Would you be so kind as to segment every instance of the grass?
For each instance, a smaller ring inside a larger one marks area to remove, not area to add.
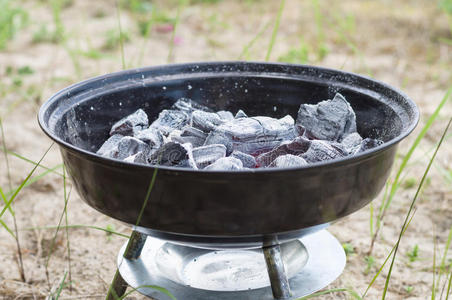
[[[0,50],[4,50],[7,46],[8,42],[13,39],[17,32],[23,28],[28,24],[28,15],[26,11],[19,6],[18,6],[16,1],[8,0],[0,0]]]
[[[385,194],[382,201],[376,221],[376,229],[372,237],[370,246],[369,253],[372,253],[373,247],[376,240],[380,231],[382,222],[389,208],[400,185],[400,180],[401,176],[413,154],[439,115],[444,106],[449,99],[452,93],[452,87],[450,87],[442,99],[433,113],[428,119],[408,151],[404,156],[393,181],[390,189],[389,194]]]
[[[5,157],[7,176],[11,182],[9,159],[14,157],[30,164],[32,171],[19,186],[0,187],[0,197],[4,204],[0,219],[0,224],[12,238],[18,240],[17,229],[8,223],[7,214],[12,217],[17,213],[13,206],[20,192],[35,182],[52,174],[63,179],[63,195],[64,207],[57,225],[25,229],[54,230],[51,249],[46,260],[46,272],[50,273],[49,264],[54,253],[55,241],[58,234],[65,234],[68,263],[67,270],[59,275],[48,274],[57,278],[59,282],[48,291],[48,296],[54,299],[60,298],[64,289],[71,289],[72,285],[71,272],[71,238],[69,234],[78,229],[90,229],[104,232],[107,240],[114,237],[129,238],[128,234],[117,232],[113,226],[100,227],[81,224],[71,224],[68,215],[70,190],[67,186],[66,172],[62,164],[51,166],[44,165],[41,160],[35,161],[6,148],[6,139],[3,133],[2,139],[3,145],[1,149]],[[278,60],[295,63],[304,63],[312,61],[320,61],[335,49],[328,47],[331,36],[328,30],[334,29],[339,40],[352,50],[352,55],[364,60],[365,53],[357,47],[353,37],[357,25],[353,17],[336,14],[330,19],[323,14],[321,1],[312,0],[312,4],[317,38],[313,44],[302,39],[299,45],[292,47],[286,54],[277,56]],[[407,190],[419,187],[414,201],[421,195],[422,189],[426,187],[428,179],[424,176],[421,182],[407,171],[409,164],[413,163],[413,154],[426,139],[427,134],[436,121],[450,95],[449,90],[434,113],[422,129],[408,153],[400,157],[400,166],[395,171],[395,179],[387,184],[387,190],[384,196],[382,205],[376,209],[372,206],[370,222],[370,230],[373,240],[372,245],[377,242],[385,217],[389,212],[393,200],[397,199],[400,187]],[[137,18],[138,34],[145,39],[140,49],[140,55],[130,57],[129,53],[128,59],[137,59],[137,64],[140,65],[148,42],[152,27],[159,23],[167,23],[175,25],[172,30],[167,60],[175,62],[174,41],[178,28],[181,28],[181,14],[188,5],[182,1],[178,1],[177,15],[174,19],[165,11],[159,9],[153,2],[137,0],[119,2],[125,14],[136,14]],[[70,47],[68,41],[73,38],[64,27],[62,12],[68,4],[67,1],[50,0],[50,7],[52,11],[55,30],[48,29],[53,27],[42,24],[38,31],[44,28],[36,38],[36,42],[50,41],[66,49],[74,65],[79,65],[79,76],[84,74],[79,62],[79,57],[100,60],[113,57],[100,49],[92,47],[85,51]],[[448,299],[451,289],[452,277],[448,252],[452,238],[452,227],[450,227],[447,240],[442,246],[435,238],[434,256],[432,260],[432,272],[431,299]],[[378,277],[382,275],[387,262],[392,261],[384,293],[386,293],[391,282],[392,271],[402,237],[414,216],[415,208],[410,207],[396,243],[371,281],[366,292],[361,295],[351,288],[336,288],[319,292],[300,299],[309,299],[335,293],[347,294],[350,299],[370,298],[367,293]],[[274,12],[275,18],[269,21],[263,20],[251,41],[244,45],[239,59],[253,59],[250,51],[259,39],[263,38],[273,24],[269,43],[264,54],[266,60],[271,60],[278,35],[285,2],[281,1],[278,10]],[[111,31],[111,38],[109,51],[121,48],[121,58],[123,69],[127,66],[124,45],[128,40],[133,42],[135,32],[129,31],[131,26],[122,28],[120,8],[118,4],[117,11],[117,20],[118,28]],[[6,73],[12,78],[11,87],[7,92],[0,86],[1,93],[15,92],[27,88],[28,76],[40,72],[40,69],[25,65],[18,67],[11,67]],[[429,171],[432,164],[443,176],[446,183],[451,184],[447,180],[452,172],[447,166],[433,160],[443,140],[436,144],[434,156],[429,155],[429,151],[424,151],[424,157],[430,157]],[[364,265],[364,273],[372,274],[376,269],[381,252],[359,260]],[[406,254],[406,258],[411,262],[419,261],[419,247],[416,243]],[[361,254],[353,244],[344,244],[344,250],[355,259]],[[402,287],[407,294],[414,294],[418,289],[412,285],[406,285]],[[14,33],[7,38],[6,42],[10,41],[18,31],[26,25],[25,20],[22,25],[15,25]],[[151,180],[146,199],[142,205],[145,206],[155,180],[156,173]],[[166,294],[166,290],[153,286],[142,286],[156,289]],[[3,1],[10,4],[10,8],[16,5],[13,1]],[[0,10],[0,25],[4,21]],[[141,221],[142,210],[136,224]],[[136,291],[131,289],[125,297]],[[221,25],[217,34],[221,37]],[[192,13],[187,8],[187,17]],[[6,27],[0,26],[0,32]],[[213,19],[207,22],[217,22]],[[15,15],[16,20],[21,17]],[[70,78],[65,80],[74,81]]]

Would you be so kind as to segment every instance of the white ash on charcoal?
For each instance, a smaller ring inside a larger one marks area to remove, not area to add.
[[[356,152],[362,152],[379,146],[383,144],[384,143],[380,140],[373,139],[369,138],[366,138],[362,140],[359,150]]]
[[[168,142],[160,147],[157,151],[150,156],[148,160],[152,165],[156,165],[169,166],[180,167],[197,168],[192,156],[192,150],[190,144],[181,144],[174,142]]]
[[[236,114],[234,118],[237,119],[242,118],[246,118],[248,117],[244,111],[243,110],[239,110]]]
[[[142,109],[138,109],[137,111],[130,115],[129,115],[115,123],[112,127],[110,131],[110,135],[119,134],[132,136],[136,132],[148,127],[148,117],[146,113]]]
[[[206,167],[205,170],[228,170],[226,171],[233,170],[239,170],[243,169],[243,165],[241,161],[239,159],[232,157],[224,157],[219,159],[212,164]]]
[[[256,159],[254,156],[238,151],[233,151],[230,156],[236,158],[240,160],[245,168],[254,168],[258,165],[256,163]]]
[[[124,136],[120,134],[114,134],[105,142],[102,145],[96,153],[102,156],[106,157],[113,158],[117,157],[118,147],[118,145],[120,141]]]
[[[144,111],[140,109],[115,123],[110,132],[110,136],[96,153],[109,158],[121,159],[133,163],[211,170],[237,170],[259,168],[272,168],[303,167],[312,163],[345,157],[382,145],[382,141],[370,138],[364,138],[357,132],[356,117],[351,106],[342,95],[336,94],[333,99],[321,101],[317,104],[301,104],[295,121],[290,115],[278,119],[266,116],[249,116],[240,109],[234,116],[231,111],[221,110],[216,112],[188,98],[181,98],[170,107],[161,111],[156,119],[149,125],[148,118]]]
[[[192,151],[193,158],[198,168],[201,169],[216,162],[219,159],[226,156],[226,147],[221,144],[211,144],[213,145],[208,145],[195,148]]]
[[[300,156],[310,163],[311,163],[338,158],[344,157],[348,155],[348,153],[342,145],[337,143],[333,143],[323,140],[312,140],[309,149],[303,154]]]
[[[356,117],[354,111],[350,105],[341,94],[337,93],[333,99],[320,102],[316,105],[304,104],[301,105],[299,110],[296,124],[296,128],[299,134],[301,135],[305,134],[309,138],[314,139],[334,141],[340,141],[345,135],[356,132]]]
[[[147,159],[148,155],[141,151],[124,159],[124,161],[134,163],[144,164],[148,164],[148,160]]]
[[[193,111],[197,110],[208,111],[206,112],[211,112],[213,111],[209,108],[205,106],[201,105],[194,101],[188,98],[180,98],[172,105],[171,109],[173,110],[177,110],[185,112],[190,115]]]
[[[174,130],[180,130],[189,123],[190,119],[189,115],[186,112],[177,110],[163,110],[159,115],[157,119],[149,126],[158,129],[162,134],[167,135]]]
[[[299,167],[308,165],[308,164],[305,159],[302,158],[302,157],[290,154],[286,154],[284,155],[278,156],[270,165],[270,167],[286,168],[289,167]]]
[[[171,140],[182,144],[186,143],[190,143],[194,147],[198,147],[203,146],[205,142],[207,137],[206,133],[200,130],[193,127],[185,127],[182,131],[178,131],[175,135],[171,136]]]
[[[348,152],[349,154],[353,154],[357,152],[360,149],[362,141],[363,141],[362,137],[356,132],[355,132],[348,135],[343,139],[341,143]]]
[[[277,157],[289,154],[299,156],[305,153],[310,147],[311,141],[306,138],[302,137],[297,137],[291,141],[286,141],[282,143],[271,151],[263,153],[256,158],[256,163],[257,161],[258,166],[265,167],[269,166]]]
[[[124,159],[128,157],[138,153],[138,152],[142,152],[147,155],[148,154],[150,150],[150,146],[144,142],[136,138],[128,136],[124,136],[119,142],[117,148],[118,149],[117,154],[115,158],[120,159]]]

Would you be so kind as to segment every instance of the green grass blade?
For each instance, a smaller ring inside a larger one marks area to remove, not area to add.
[[[296,299],[297,300],[305,300],[313,298],[324,295],[340,292],[346,292],[350,294],[353,298],[353,299],[360,300],[362,299],[356,292],[350,289],[346,288],[333,288],[335,289],[324,290],[326,291],[317,292],[313,294]]]
[[[248,54],[250,49],[270,26],[271,25],[271,21],[268,21],[264,26],[253,38],[253,39],[244,46],[243,49],[238,58],[238,60],[245,59],[247,59]]]
[[[437,242],[436,237],[434,232],[433,236],[434,242],[433,249],[434,247],[433,257],[432,276],[433,276],[432,281],[432,285],[431,290],[432,288],[431,295],[431,300],[435,300],[436,298],[436,280],[435,282],[436,276],[436,258],[437,246]]]
[[[7,203],[0,213],[0,218],[2,217],[5,212],[10,206],[12,202],[13,202],[17,195],[19,193],[30,178],[38,166],[42,161],[47,154],[49,152],[53,145],[53,142],[43,155],[38,162],[38,164],[34,166],[25,179],[21,184],[15,191],[13,195],[12,195]]]
[[[169,50],[167,58],[167,62],[169,63],[173,61],[174,49],[174,43],[176,35],[176,31],[179,24],[180,23],[181,13],[185,4],[186,0],[179,0],[178,3],[177,11],[173,29],[171,35]]]
[[[66,278],[67,276],[67,272],[65,272],[62,280],[59,285],[57,292],[56,290],[55,300],[58,300],[65,285]]]
[[[96,230],[103,231],[109,234],[113,234],[124,238],[130,238],[130,236],[125,234],[120,233],[110,229],[97,226],[88,225],[80,224],[72,224],[74,225],[60,226],[59,228],[78,229],[92,229]],[[40,226],[36,227],[32,227],[20,229],[25,231],[32,230],[50,230],[58,228],[59,227],[57,226]]]
[[[1,187],[0,188],[0,195],[2,199],[5,204],[6,206],[8,202],[7,199],[7,198],[3,191]],[[10,205],[9,209],[8,209],[12,216],[14,216],[14,211],[12,207]]]
[[[449,298],[450,293],[451,289],[452,277],[452,270],[449,274],[448,287],[447,285],[446,299],[444,300],[448,300]]]
[[[0,219],[0,225],[6,229],[4,230],[8,230],[6,231],[11,234],[14,239],[16,239],[16,237],[12,230],[10,229],[2,219]]]
[[[413,209],[420,192],[423,185],[439,149],[440,148],[449,128],[452,121],[452,117],[448,123],[446,128],[443,133],[439,143],[423,175],[420,183],[418,187],[415,195],[412,201],[401,230],[396,245],[389,270],[386,280],[385,285],[382,296],[382,300],[386,299],[386,296],[393,268],[401,239],[404,233],[404,230],[409,219],[410,214]],[[452,91],[450,88],[449,92]]]
[[[124,299],[131,294],[142,288],[150,288],[158,291],[162,293],[163,293],[169,297],[174,300],[177,300],[168,290],[162,287],[151,285],[144,285],[140,286],[136,287],[138,288],[133,288],[133,289],[117,299],[122,300]]]
[[[116,0],[116,14],[118,27],[119,35],[119,41],[121,54],[122,68],[125,69],[126,69],[125,55],[124,50],[124,38],[121,24],[120,13],[120,3]]]
[[[6,140],[4,132],[3,121],[2,123],[2,119],[0,116],[0,127],[2,139],[2,149],[4,154],[6,166],[7,176],[10,190],[12,187],[12,183],[10,171],[9,161],[7,153]]]
[[[393,184],[392,184],[390,193],[384,209],[386,210],[390,205],[395,194],[399,186],[399,180],[401,175],[413,153],[428,131],[438,116],[441,110],[450,97],[452,91],[452,87],[450,87],[441,101],[422,129],[416,138],[414,142],[407,153],[404,157],[400,166],[396,174]]]
[[[437,282],[439,283],[444,272],[446,268],[446,260],[448,252],[452,239],[452,225],[449,230],[448,238],[446,242],[444,252],[442,257],[441,260],[438,278]]]
[[[272,50],[278,33],[280,21],[281,19],[282,13],[284,9],[285,4],[285,0],[281,0],[280,6],[278,12],[273,30],[271,38],[267,51],[266,58],[265,56],[265,61],[269,61]]]
[[[395,244],[387,256],[385,260],[377,272],[374,276],[366,289],[366,290],[361,297],[364,299],[366,296],[368,292],[376,280],[379,276],[389,259],[392,255],[395,249]],[[414,210],[406,227],[404,230],[404,232],[406,231],[410,224],[415,214],[415,211],[417,210]]]
[[[36,182],[50,173],[54,173],[55,171],[56,170],[63,167],[63,164],[60,164],[56,166],[48,170],[47,170],[40,174],[34,177],[33,177],[25,183],[23,187],[20,188],[24,188]],[[8,196],[14,193],[16,191],[9,191],[7,194]],[[38,166],[40,165],[35,165]]]
[[[68,278],[70,286],[69,287],[71,292],[72,290],[72,286],[71,284],[72,280],[71,259],[71,251],[69,235],[69,230],[67,226],[69,225],[68,218],[67,210],[67,206],[69,199],[69,195],[67,192],[67,183],[66,170],[63,164],[63,179],[64,199],[65,205],[64,209],[65,221],[66,244],[67,248],[68,262],[68,274],[69,278]]]
[[[59,172],[55,171],[55,166],[54,168],[50,168],[46,166],[39,164],[39,166],[35,161],[29,159],[17,153],[10,150],[7,150],[7,153],[16,157],[26,162],[30,163],[46,170],[56,174],[62,177],[63,177],[63,174]]]
[[[56,230],[51,242],[51,243],[48,256],[47,255],[46,261],[44,265],[48,282],[50,282],[49,278],[48,267],[50,260],[51,257],[53,253],[55,245],[55,242],[59,231],[61,227],[61,223],[63,219],[65,210],[67,205],[67,203],[66,202],[62,213],[60,216],[58,224],[56,228]],[[69,191],[68,199],[70,196],[70,192],[72,191]]]

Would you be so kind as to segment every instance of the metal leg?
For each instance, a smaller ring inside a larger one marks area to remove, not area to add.
[[[281,299],[290,298],[291,294],[289,283],[282,259],[281,254],[281,250],[279,245],[273,245],[275,246],[264,247],[263,250],[266,263],[271,285],[273,295],[275,299]]]
[[[134,230],[131,235],[128,242],[126,249],[123,255],[124,259],[134,260],[139,258],[144,245],[146,240],[146,235],[140,233]],[[107,293],[106,300],[116,300],[123,296],[127,288],[127,284],[122,277],[118,269],[117,269],[113,280]]]

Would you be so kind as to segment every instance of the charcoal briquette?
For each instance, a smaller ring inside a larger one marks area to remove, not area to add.
[[[127,135],[132,136],[136,132],[142,129],[147,127],[149,124],[147,114],[141,109],[139,109],[135,112],[127,116],[115,123],[112,127],[110,131],[110,135],[119,134],[126,136]]]
[[[201,169],[213,163],[217,160],[221,158],[226,156],[226,147],[221,144],[213,144],[209,145],[193,148],[192,152],[193,158],[198,168]]]
[[[353,154],[357,152],[359,149],[361,145],[363,139],[362,138],[359,134],[360,133],[355,132],[355,133],[348,134],[342,141],[341,143],[347,151],[349,154]]]
[[[178,110],[183,111],[189,114],[196,110],[200,110],[208,112],[209,112],[213,111],[209,108],[196,102],[191,99],[187,98],[180,98],[172,105],[171,109],[174,110]]]
[[[146,143],[136,138],[128,136],[125,136],[119,141],[118,146],[118,151],[117,158],[120,159],[124,159],[139,152],[144,152],[142,153],[148,154],[150,150],[150,146]]]
[[[304,158],[294,155],[290,154],[286,154],[278,157],[268,166],[271,167],[276,167],[280,168],[293,167],[299,167],[304,166],[308,164]]]
[[[134,137],[146,143],[153,149],[160,147],[163,143],[163,135],[157,128],[151,127],[148,128],[140,131],[135,134]]]
[[[149,158],[150,163],[156,165],[168,166],[185,167],[194,168],[194,164],[193,159],[191,155],[190,147],[186,144],[182,144],[175,142],[168,142],[160,147],[157,151],[152,154]]]
[[[233,151],[230,156],[236,158],[240,160],[245,168],[255,168],[256,166],[256,160],[254,156],[238,151]]]
[[[356,116],[351,106],[341,94],[337,93],[333,99],[320,102],[316,105],[306,104],[302,104],[299,109],[295,127],[300,135],[305,135],[313,139],[336,141],[341,141],[342,138],[348,134],[356,132]]]
[[[189,115],[185,112],[177,110],[164,110],[160,112],[160,113],[157,119],[149,126],[160,130],[164,135],[168,135],[172,131],[177,129],[180,130],[189,123]]]
[[[229,111],[226,111],[223,110],[216,112],[219,117],[223,120],[226,121],[230,121],[234,119],[234,115]]]
[[[143,152],[141,151],[124,159],[124,161],[134,163],[145,164],[149,163],[147,161],[147,155]]]
[[[219,125],[224,123],[225,121],[221,119],[219,115],[215,113],[212,113],[199,110],[197,110],[192,113],[192,126],[201,130],[205,132],[209,132],[215,130]]]
[[[284,155],[290,154],[298,156],[306,152],[310,147],[311,141],[305,138],[300,136],[291,141],[285,141],[270,151],[260,154],[256,159],[258,166],[263,167],[269,166],[277,157]]]
[[[309,163],[313,163],[315,162],[329,160],[346,156],[348,154],[344,148],[340,144],[336,143],[329,143],[328,141],[318,140],[312,140],[309,149],[303,154],[300,156],[303,158]]]
[[[212,164],[204,168],[206,170],[225,170],[223,171],[238,170],[243,169],[243,165],[241,161],[239,159],[232,157],[224,157],[219,159]]]
[[[358,151],[356,152],[361,152],[374,148],[383,144],[383,141],[377,139],[367,138],[366,138],[362,140],[362,141]]]
[[[105,141],[96,153],[102,156],[112,158],[116,158],[118,153],[118,145],[120,141],[124,136],[119,134],[114,134]]]
[[[238,111],[235,116],[234,118],[237,119],[242,118],[246,118],[248,117],[244,111],[242,110],[238,110]]]

